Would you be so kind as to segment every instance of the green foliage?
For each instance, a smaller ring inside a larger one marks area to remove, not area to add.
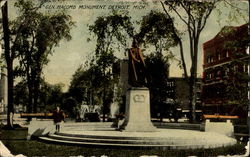
[[[43,112],[53,112],[51,111],[55,110],[56,106],[61,106],[64,98],[63,87],[64,85],[61,83],[55,84],[53,85],[48,83],[42,80],[41,85],[38,100],[39,105],[40,107],[40,111]]]
[[[52,53],[52,49],[54,46],[58,46],[60,40],[64,39],[69,40],[71,39],[70,30],[74,24],[71,20],[70,16],[62,12],[51,14],[46,14],[38,12],[38,7],[36,10],[34,4],[30,1],[19,0],[14,6],[19,7],[20,12],[20,16],[18,16],[16,20],[13,20],[12,33],[15,38],[15,44],[12,49],[16,50],[18,52],[18,56],[21,60],[21,67],[28,63],[32,66],[36,66],[36,68],[41,67],[48,63],[48,55]]]
[[[217,23],[218,21],[219,25],[222,25],[222,21],[224,21],[229,25],[231,25],[232,22],[240,23],[241,20],[245,21],[247,24],[248,20],[248,12],[247,5],[244,4],[247,4],[247,1],[243,2],[245,1],[237,2],[239,1],[221,0],[217,0],[218,2],[217,7],[216,5],[215,12],[216,12],[218,16],[217,16],[218,18]],[[224,8],[224,11],[226,7],[227,11],[224,12],[220,11]]]
[[[128,15],[123,13],[124,12],[113,11],[110,15],[106,16],[101,16],[96,19],[93,25],[89,26],[90,33],[94,34],[94,37],[96,37],[96,46],[94,60],[90,63],[91,77],[90,95],[91,95],[93,101],[92,102],[96,100],[100,104],[102,105],[103,109],[102,108],[103,114],[107,113],[108,107],[111,103],[113,99],[113,95],[114,85],[118,83],[117,71],[115,70],[117,65],[117,59],[114,55],[114,50],[120,50],[120,48],[127,49],[127,41],[128,37],[133,37],[134,29],[132,24]]]
[[[61,106],[63,99],[63,87],[64,85],[60,83],[58,84],[52,85],[42,80],[39,94],[38,101],[40,109],[41,112],[46,111],[51,111],[55,109],[57,105]],[[15,85],[14,90],[14,104],[18,105],[22,104],[20,105],[28,106],[29,101],[28,100],[28,94],[27,81],[25,80],[23,80],[21,81]]]
[[[225,91],[225,95],[228,100],[227,104],[225,105],[232,105],[234,108],[231,113],[235,113],[240,116],[245,118],[246,117],[248,102],[249,104],[248,95],[248,89],[249,91],[248,83],[250,80],[247,69],[246,67],[247,67],[249,60],[249,54],[246,53],[248,42],[247,28],[247,24],[244,25],[237,28],[233,27],[224,27],[219,35],[224,39],[228,39],[224,42],[223,47],[224,48],[220,51],[226,51],[231,54],[231,62],[227,65],[223,66],[225,72],[226,69],[228,73],[227,75],[227,79],[225,79],[223,83],[226,88]],[[240,33],[241,35],[238,34]]]
[[[78,103],[77,102],[74,98],[69,96],[70,97],[65,97],[65,99],[63,99],[63,101],[61,105],[62,110],[66,113],[64,114],[67,114],[69,117],[74,118],[76,117],[77,111],[75,110],[77,106]]]
[[[140,42],[143,42],[146,46],[146,44],[150,44],[154,46],[155,46],[156,52],[162,53],[162,51],[165,51],[169,49],[169,48],[177,45],[177,40],[175,35],[173,31],[172,30],[174,29],[172,24],[173,20],[165,15],[164,13],[157,11],[152,10],[150,13],[143,17],[142,22],[141,20],[140,33],[136,36],[138,36],[139,40],[143,40]]]
[[[247,72],[244,72],[244,65],[247,65],[247,61],[239,60],[240,59],[235,59],[230,65],[228,79],[224,81],[224,85],[226,86],[226,97],[228,100],[228,102],[227,103],[234,106],[235,110],[242,110],[242,113],[238,113],[241,115],[245,115],[246,112],[247,114],[247,107],[249,102],[248,97],[248,83],[250,80],[250,79]]]
[[[71,82],[70,83],[69,92],[70,96],[71,96],[79,103],[81,103],[83,101],[89,102],[89,98],[88,100],[89,95],[88,91],[91,87],[91,78],[92,80],[91,70],[87,70],[81,66],[76,70],[76,71],[72,78]]]
[[[116,73],[120,70],[115,70],[117,67],[118,62],[115,59],[112,63],[111,61],[113,57],[114,60],[113,56],[110,58],[105,58],[107,59],[102,58],[105,63],[105,60],[110,61],[111,67],[116,67],[106,71],[104,75],[102,69],[100,69],[103,67],[98,65],[100,64],[92,64],[88,67],[86,67],[80,66],[75,73],[72,78],[69,89],[69,95],[75,99],[79,105],[80,104],[84,101],[88,104],[98,105],[102,105],[103,102],[111,103],[113,96],[113,88],[115,83],[117,83],[118,79],[118,73]],[[103,91],[105,87],[105,97]],[[99,63],[102,64],[104,63]]]
[[[70,40],[71,38],[70,31],[74,24],[72,21],[71,17],[63,12],[47,13],[40,12],[39,10],[42,4],[47,1],[43,1],[39,4],[41,5],[33,3],[31,0],[20,0],[15,3],[15,7],[17,7],[19,12],[19,16],[13,21],[12,20],[11,31],[12,45],[11,49],[12,53],[15,53],[19,60],[19,66],[15,69],[16,74],[22,77],[27,79],[28,92],[29,98],[29,104],[31,108],[34,105],[34,112],[36,111],[36,107],[38,99],[39,91],[39,87],[41,83],[42,71],[45,65],[47,65],[49,61],[48,56],[53,53],[53,48],[59,45],[59,42],[63,39]]]
[[[151,101],[152,106],[151,106],[153,113],[151,113],[154,117],[157,113],[161,113],[162,111],[163,104],[167,99],[167,94],[168,88],[167,84],[169,75],[169,58],[160,54],[161,53],[154,53],[156,54],[152,54],[146,57],[145,61],[146,63],[148,72],[150,76],[150,80],[148,84],[148,88],[149,88],[151,94],[151,98],[150,103]]]
[[[26,106],[28,103],[28,90],[26,86],[26,82],[22,80],[23,81],[21,81],[17,84],[15,85],[14,90],[14,104],[18,105],[21,104]]]
[[[110,104],[112,101],[114,88],[114,84],[118,85],[119,64],[118,60],[114,55],[115,50],[119,51],[122,46],[124,49],[128,48],[127,41],[135,37],[140,43],[144,43],[144,46],[151,45],[155,46],[156,52],[156,56],[152,55],[148,61],[151,69],[152,75],[155,78],[151,84],[153,87],[155,82],[160,82],[156,79],[160,78],[162,84],[162,79],[168,78],[163,74],[167,68],[168,71],[168,64],[169,58],[173,58],[173,56],[168,49],[173,46],[177,44],[174,34],[170,32],[173,29],[172,24],[173,20],[166,17],[163,13],[156,11],[151,11],[148,15],[144,16],[140,24],[140,30],[137,34],[131,21],[131,17],[126,14],[122,14],[122,12],[117,12],[113,11],[110,15],[106,16],[101,16],[97,18],[93,25],[90,25],[89,28],[90,32],[93,33],[96,38],[96,50],[95,56],[90,64],[90,68],[83,70],[81,75],[88,76],[91,69],[91,78],[92,82],[85,86],[81,85],[75,86],[74,83],[78,84],[81,82],[89,82],[87,81],[81,81],[85,78],[76,76],[75,74],[71,86],[73,90],[83,90],[78,88],[85,88],[91,87],[91,93],[95,93],[97,98],[101,96],[102,100],[98,101],[103,104],[103,108],[105,111],[105,105]],[[160,75],[164,75],[164,78],[158,74],[153,73],[159,70],[158,69],[161,69]],[[163,51],[167,51],[167,57],[162,56]],[[165,100],[164,92],[160,95],[163,96],[160,100]],[[157,89],[154,94],[157,95],[156,92],[160,92]],[[159,84],[155,89],[161,86]],[[155,60],[150,61],[153,57]],[[122,98],[117,98],[115,99],[119,100]],[[156,62],[160,60],[159,64]],[[78,81],[74,81],[78,79]]]
[[[96,54],[98,54],[110,51],[110,46],[115,45],[114,40],[117,40],[118,44],[118,50],[120,47],[119,43],[123,46],[126,46],[126,40],[127,36],[132,37],[134,33],[133,31],[134,29],[130,20],[132,18],[122,12],[114,11],[110,15],[106,16],[101,16],[96,19],[94,24],[89,26],[89,30],[93,33],[96,38],[97,36],[96,43],[97,41],[96,48]]]
[[[198,48],[200,36],[203,30],[212,11],[214,10],[217,0],[207,1],[197,1],[181,0],[171,1],[165,0],[167,1],[161,2],[161,3],[166,14],[166,16],[170,17],[174,17],[176,16],[182,21],[186,28],[188,34],[189,40],[189,46],[190,50],[189,55],[191,59],[190,74],[190,76],[188,76],[186,66],[186,60],[185,60],[181,37],[177,37],[178,40],[179,38],[180,53],[182,64],[183,69],[186,80],[188,80],[190,89],[189,95],[190,101],[190,110],[192,114],[191,114],[190,118],[191,122],[196,119],[195,118],[196,96],[196,90],[197,70],[199,49]],[[173,27],[177,28],[175,23]],[[179,36],[177,33],[175,35]]]

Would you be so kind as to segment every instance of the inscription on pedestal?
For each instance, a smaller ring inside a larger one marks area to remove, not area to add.
[[[143,95],[134,95],[133,98],[134,102],[137,103],[144,103],[145,101],[145,96]]]

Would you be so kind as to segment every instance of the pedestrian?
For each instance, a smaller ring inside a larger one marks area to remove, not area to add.
[[[53,117],[54,123],[56,127],[56,132],[60,132],[60,126],[62,122],[63,120],[64,122],[64,112],[60,109],[61,108],[57,106],[56,110],[53,112]]]

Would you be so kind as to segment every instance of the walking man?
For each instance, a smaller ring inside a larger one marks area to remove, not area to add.
[[[53,117],[54,123],[56,127],[56,132],[60,132],[60,126],[62,122],[63,120],[64,122],[64,114],[62,110],[60,110],[60,107],[57,107],[55,111],[53,113]]]

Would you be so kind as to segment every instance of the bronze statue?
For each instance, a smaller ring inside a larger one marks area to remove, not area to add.
[[[132,48],[129,49],[129,66],[128,68],[129,72],[128,83],[133,87],[141,87],[146,86],[147,82],[146,73],[146,68],[144,59],[140,48],[139,47],[137,42],[136,39],[134,39],[132,44]]]

